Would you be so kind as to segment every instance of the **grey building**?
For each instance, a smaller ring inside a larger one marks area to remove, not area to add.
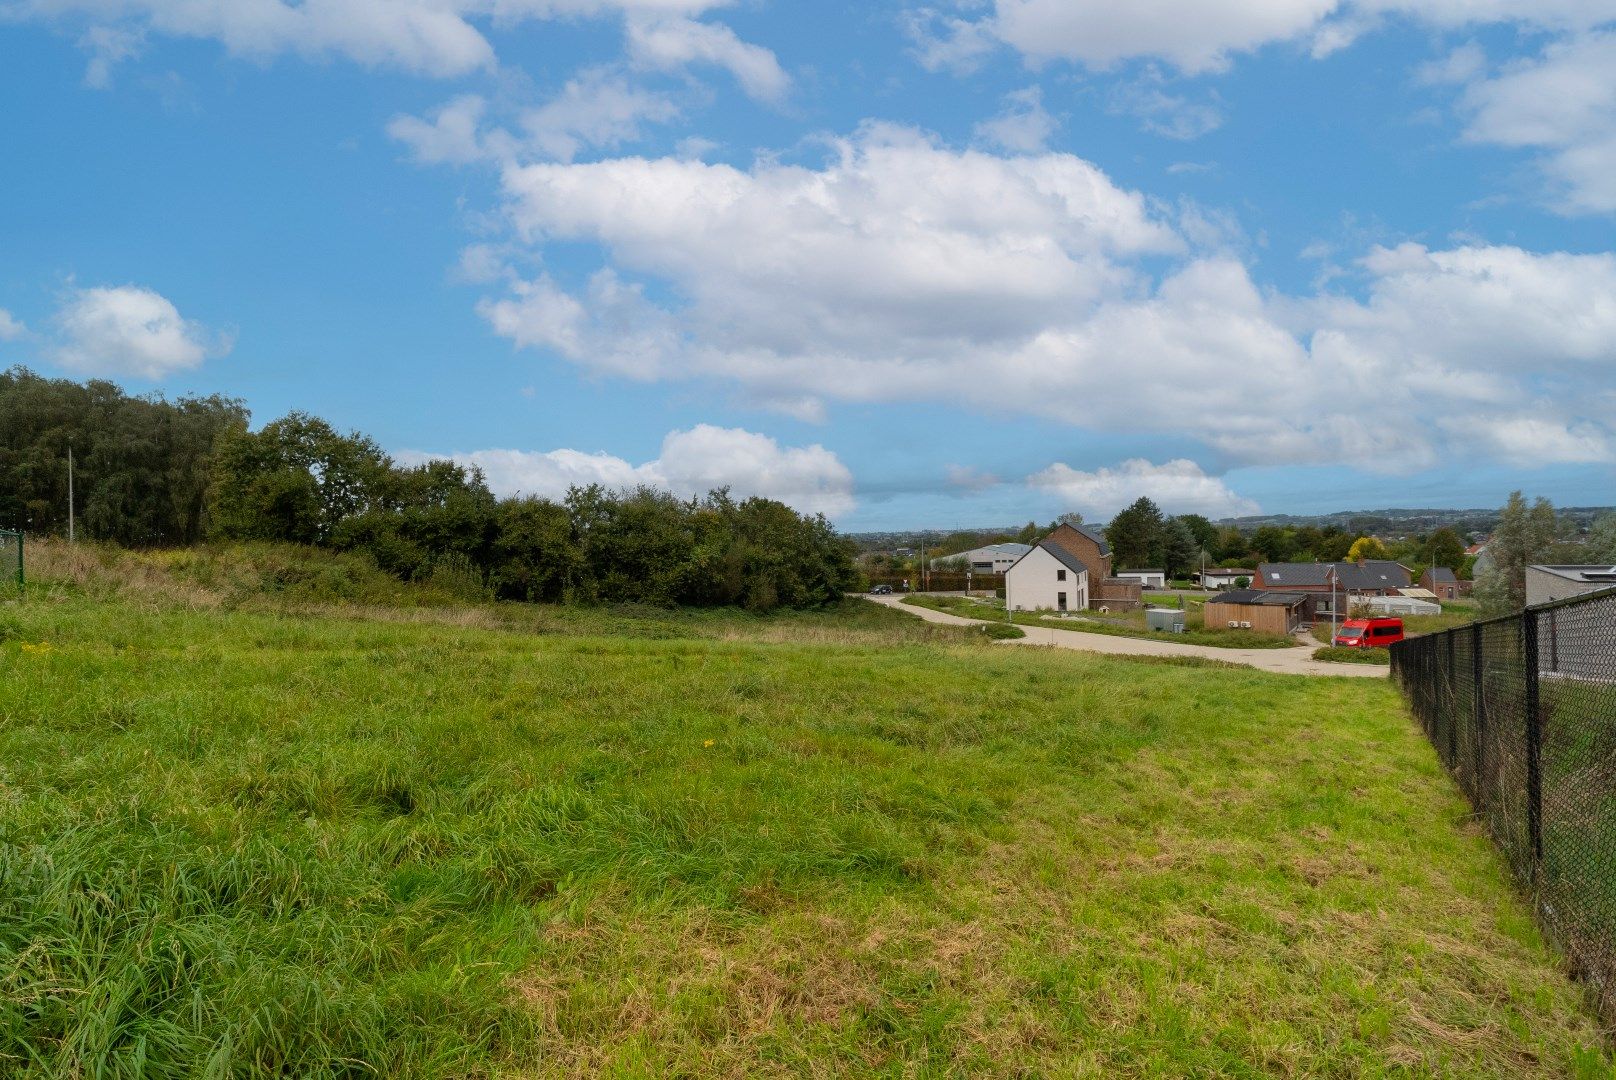
[[[1600,565],[1537,565],[1527,565],[1525,573],[1526,602],[1530,606],[1590,593],[1616,588],[1616,567]]]

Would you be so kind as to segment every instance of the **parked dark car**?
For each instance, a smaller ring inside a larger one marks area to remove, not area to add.
[[[870,595],[885,595],[890,594],[894,591],[891,586],[886,584],[877,584],[870,591]]]

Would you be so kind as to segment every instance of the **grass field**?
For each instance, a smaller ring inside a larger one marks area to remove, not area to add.
[[[1105,613],[1085,611],[1081,617],[1063,618],[1044,616],[1034,612],[1017,612],[1014,616],[1014,624],[1117,636],[1151,638],[1181,644],[1203,645],[1221,648],[1241,649],[1294,647],[1296,643],[1290,638],[1261,632],[1219,629],[1209,630],[1203,626],[1202,604],[1187,603],[1186,608],[1185,633],[1172,635],[1148,629],[1143,610],[1122,611]],[[904,597],[904,603],[973,619],[1004,619],[1003,601],[986,601],[954,595],[917,594]]]
[[[79,582],[0,607],[0,1073],[9,1076],[569,1076],[574,1075],[1609,1076],[1599,1032],[1390,686],[998,647],[870,604],[796,617],[367,607],[323,611],[108,592]]]

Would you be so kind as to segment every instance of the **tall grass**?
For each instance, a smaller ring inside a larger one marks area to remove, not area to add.
[[[977,645],[970,631],[888,640],[920,620],[869,605],[783,618],[625,610],[534,612],[535,627],[456,621],[453,608],[271,604],[209,585],[197,596],[110,586],[92,573],[0,606],[0,1076],[415,1077],[625,1075],[1609,1075],[1599,1033],[1389,687]]]

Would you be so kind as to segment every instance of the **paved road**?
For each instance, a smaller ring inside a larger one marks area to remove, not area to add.
[[[1239,664],[1274,673],[1328,676],[1386,678],[1388,673],[1385,667],[1374,665],[1329,663],[1312,660],[1310,647],[1301,646],[1283,649],[1237,649],[1183,644],[1155,638],[1135,638],[1023,625],[1024,638],[1005,640],[1004,644],[1049,646],[1090,652],[1125,655],[1188,656]],[[867,596],[869,601],[892,607],[930,622],[966,626],[983,622],[903,603],[901,596]]]

